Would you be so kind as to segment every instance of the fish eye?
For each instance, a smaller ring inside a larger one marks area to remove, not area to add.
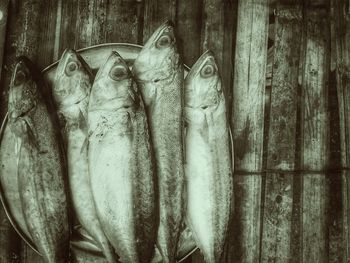
[[[128,72],[126,68],[122,66],[116,66],[110,70],[109,75],[112,79],[116,81],[121,80],[122,80],[128,77]]]
[[[77,63],[73,61],[71,62],[69,62],[66,67],[66,74],[69,76],[73,74],[78,68],[79,67]]]
[[[200,73],[202,77],[207,78],[213,76],[215,72],[215,69],[213,65],[208,64],[206,65],[202,68],[202,69]]]
[[[25,82],[26,78],[26,76],[25,72],[21,71],[18,71],[16,74],[14,82],[14,85],[17,86]]]
[[[165,48],[171,45],[172,41],[172,39],[170,35],[166,34],[162,35],[157,41],[156,46],[159,48]]]

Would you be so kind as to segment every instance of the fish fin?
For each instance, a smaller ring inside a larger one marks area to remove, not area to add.
[[[32,122],[29,118],[24,118],[23,117],[24,123],[26,126],[26,127],[28,138],[29,143],[30,143],[38,150],[40,150],[39,144],[37,138],[37,134],[35,130],[35,128]]]
[[[17,164],[17,168],[19,166],[20,156],[20,152],[22,141],[20,138],[16,138],[15,141],[15,154],[17,157],[17,161],[16,159]]]
[[[85,149],[88,150],[89,137],[86,137],[83,143],[81,148],[80,153],[81,155],[83,153]]]
[[[87,121],[85,116],[80,108],[79,109],[79,115],[78,124],[80,129],[84,131],[87,131],[88,127]]]

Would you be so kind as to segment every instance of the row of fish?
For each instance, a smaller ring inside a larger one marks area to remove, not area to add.
[[[79,54],[72,50],[65,51],[58,65],[52,89],[52,94],[48,94],[32,64],[26,58],[20,58],[15,68],[10,86],[8,110],[9,121],[6,128],[15,138],[16,171],[18,180],[18,188],[24,218],[30,237],[47,262],[65,262],[68,255],[70,234],[69,226],[75,218],[69,218],[68,213],[71,199],[77,220],[92,237],[110,263],[117,262],[117,255],[122,263],[151,262],[157,249],[160,253],[164,263],[174,263],[182,225],[185,221],[207,262],[219,262],[225,242],[230,214],[232,187],[232,173],[231,148],[225,102],[219,72],[212,52],[208,51],[201,56],[184,79],[184,69],[177,47],[173,24],[167,21],[157,29],[143,47],[130,70],[127,64],[117,52],[113,52],[94,77],[89,67]],[[46,98],[53,95],[53,106]],[[61,148],[61,136],[65,144]]]

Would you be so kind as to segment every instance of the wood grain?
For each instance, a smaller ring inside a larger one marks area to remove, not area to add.
[[[7,23],[9,4],[9,0],[5,0],[0,2],[0,81],[1,79],[1,75],[3,60],[5,45],[6,31],[7,27]]]
[[[302,10],[300,6],[296,5],[293,6],[279,5],[275,12],[276,16],[275,21],[275,34],[273,70],[272,82],[271,105],[269,125],[269,134],[267,143],[268,147],[267,156],[267,169],[272,170],[280,170],[280,173],[277,172],[267,173],[265,181],[264,214],[262,232],[262,241],[261,262],[288,262],[292,257],[290,249],[291,245],[291,230],[293,207],[293,176],[288,172],[296,170],[296,143],[298,103],[298,78],[299,62],[301,47]]]
[[[261,175],[241,175],[241,173],[258,173],[262,171],[264,116],[264,107],[265,75],[267,51],[268,21],[268,0],[239,0],[238,4],[237,27],[235,59],[234,63],[233,106],[232,122],[234,142],[235,156],[234,197],[235,201],[235,217],[234,224],[235,232],[230,234],[235,236],[234,257],[235,262],[259,262],[260,236],[261,196]]]
[[[194,0],[190,1],[186,0],[178,0],[177,4],[176,15],[176,26],[178,34],[178,41],[180,50],[185,64],[191,67],[196,61],[199,58],[201,51],[200,45],[201,41],[202,15],[202,0]]]
[[[328,262],[327,218],[328,192],[325,171],[328,167],[329,163],[329,126],[328,103],[328,90],[330,43],[329,21],[327,20],[328,10],[322,8],[316,9],[311,6],[305,9],[305,36],[303,66],[303,76],[301,106],[301,169],[305,171],[317,171],[313,173],[306,172],[302,178],[302,262]]]
[[[350,21],[349,2],[344,0],[332,0],[332,6],[333,14],[332,14],[334,43],[336,67],[338,102],[340,125],[340,139],[341,165],[344,167],[350,167],[350,118],[350,45]],[[343,262],[350,262],[350,171],[342,171],[342,194],[343,198],[342,225],[343,235],[342,239],[343,243],[343,253],[342,258]]]
[[[129,0],[130,1],[120,0],[112,0],[108,2],[107,11],[106,38],[107,42],[124,43],[142,44],[142,30],[143,16],[142,12],[143,8],[143,1]]]

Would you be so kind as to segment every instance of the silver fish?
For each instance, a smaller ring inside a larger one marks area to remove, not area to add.
[[[68,174],[71,197],[75,212],[78,220],[92,237],[103,252],[107,260],[111,263],[116,262],[114,251],[104,233],[98,218],[92,194],[89,175],[87,142],[88,138],[87,109],[92,83],[92,75],[91,70],[82,57],[73,50],[68,49],[63,54],[57,68],[53,88],[53,95],[58,109],[58,113],[61,117],[61,125],[66,143],[66,153],[68,161]]]
[[[232,178],[231,147],[229,133],[229,126],[227,122],[225,100],[221,85],[221,80],[213,53],[209,51],[202,55],[194,65],[185,79],[185,108],[186,130],[186,167],[185,171],[187,186],[187,206],[186,221],[193,234],[197,244],[204,256],[206,262],[211,263],[219,262],[221,257],[226,237],[230,213],[232,189]]]
[[[31,62],[22,56],[18,61],[15,67],[9,90],[9,122],[10,128],[16,138],[17,144],[14,150],[17,158],[19,192],[25,221],[32,239],[36,246],[47,262],[51,263],[58,262],[66,262],[69,254],[69,226],[67,196],[65,180],[64,158],[57,131],[57,124],[49,113],[50,105],[44,102],[43,92],[44,88],[39,76]]]
[[[156,239],[156,233],[158,225],[157,216],[157,209],[155,193],[155,178],[152,160],[152,152],[148,130],[147,119],[142,100],[138,92],[136,84],[133,80],[131,72],[125,62],[117,52],[113,52],[105,63],[98,71],[91,92],[88,110],[89,134],[89,163],[92,191],[100,221],[106,235],[120,257],[121,262],[126,263],[149,262],[153,256]]]
[[[177,49],[173,23],[168,21],[157,29],[146,43],[139,54],[134,63],[133,71],[139,85],[146,107],[155,154],[157,168],[160,223],[158,234],[157,245],[163,257],[163,262],[175,262],[177,245],[180,234],[180,227],[183,219],[184,205],[183,195],[184,187],[183,133],[183,87],[184,69]]]

